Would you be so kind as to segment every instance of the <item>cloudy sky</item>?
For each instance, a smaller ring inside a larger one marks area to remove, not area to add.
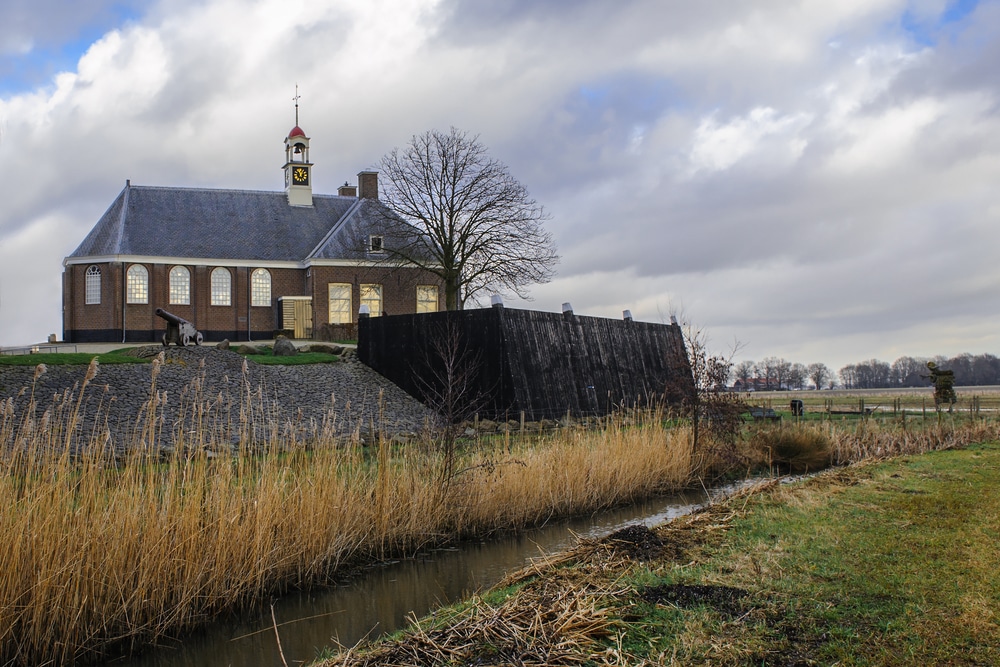
[[[454,126],[477,135],[546,208],[562,259],[556,279],[533,290],[532,308],[556,311],[568,300],[577,313],[618,317],[626,307],[639,319],[661,321],[676,311],[708,331],[715,348],[743,342],[742,360],[776,356],[805,363],[822,361],[833,367],[872,358],[1000,351],[1000,0],[723,0],[700,2],[684,0],[162,0],[4,0],[0,7],[0,345],[24,345],[61,331],[61,265],[130,178],[135,184],[281,190],[284,136],[295,122],[292,99],[297,82],[301,95],[301,124],[311,138],[315,190],[330,193],[417,132]]]

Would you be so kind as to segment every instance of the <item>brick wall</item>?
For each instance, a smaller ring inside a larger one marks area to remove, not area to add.
[[[347,283],[352,285],[352,322],[356,322],[358,309],[360,302],[360,285],[365,284],[382,284],[383,311],[388,314],[407,314],[416,312],[416,285],[439,285],[439,309],[443,309],[444,305],[443,283],[432,273],[415,268],[353,267],[335,267],[321,266],[312,267],[308,293],[312,298],[314,314],[314,330],[329,323],[329,293],[328,284],[333,283]]]
[[[66,266],[63,278],[63,339],[72,342],[79,342],[78,331],[87,339],[92,339],[96,336],[108,340],[121,340],[121,263],[98,263],[92,264]],[[101,270],[100,304],[86,305],[86,273],[90,266],[96,266]]]
[[[328,284],[335,282],[352,284],[352,320],[356,322],[362,284],[380,284],[383,289],[383,312],[390,314],[405,314],[416,312],[416,285],[439,285],[439,310],[444,308],[443,283],[431,273],[415,268],[348,267],[312,267],[309,272],[297,269],[268,269],[271,275],[271,305],[248,307],[250,275],[255,267],[225,267],[231,274],[231,306],[211,306],[211,273],[215,267],[210,265],[183,265],[190,271],[191,283],[190,304],[169,304],[169,272],[175,265],[143,264],[149,273],[149,303],[125,305],[125,321],[128,342],[157,342],[166,330],[166,322],[154,314],[157,307],[161,308],[193,323],[208,341],[229,340],[246,340],[248,335],[253,339],[271,338],[281,324],[277,298],[284,296],[312,296],[315,331],[329,322]],[[64,273],[64,339],[75,342],[122,341],[123,268],[122,263],[98,264],[102,272],[100,305],[85,305],[85,275],[89,265],[69,265]]]

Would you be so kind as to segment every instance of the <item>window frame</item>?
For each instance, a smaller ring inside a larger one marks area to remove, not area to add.
[[[149,271],[144,264],[131,264],[126,271],[126,303],[130,305],[141,305],[149,303]]]
[[[328,322],[331,324],[349,324],[353,322],[353,287],[351,283],[334,283],[328,283]],[[346,300],[347,310],[338,309],[337,313],[342,315],[347,318],[337,322],[334,321],[334,311],[333,306],[335,301],[343,303],[345,299],[339,298],[335,300],[333,297],[333,292],[334,288],[345,290],[347,296]]]
[[[252,271],[250,275],[250,281],[251,307],[272,307],[272,277],[269,270],[262,268],[257,268]]]
[[[168,274],[168,305],[191,305],[191,272],[187,267],[180,265],[175,265],[170,270]]]
[[[438,312],[440,309],[440,289],[438,285],[416,285],[416,313],[421,313]],[[429,298],[421,299],[421,290],[427,291],[430,290],[434,291],[433,301]],[[421,308],[421,304],[429,304],[433,303],[433,309]]]
[[[99,266],[95,265],[90,265],[85,272],[85,305],[100,305],[102,296],[101,292],[102,286],[102,272]]]
[[[210,305],[220,307],[228,307],[232,306],[232,273],[227,267],[215,267],[210,274]],[[224,275],[226,280],[224,300],[222,290],[223,287],[221,279],[216,278]]]
[[[373,317],[381,316],[383,309],[383,285],[371,283],[369,284],[361,284],[359,287],[359,308],[363,305],[369,305],[369,315]],[[377,295],[374,298],[369,295],[373,293]]]

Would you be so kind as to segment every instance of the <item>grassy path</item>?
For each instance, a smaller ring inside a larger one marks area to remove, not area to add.
[[[366,652],[332,658],[326,664],[493,664],[508,663],[668,665],[1000,665],[1000,445],[994,443],[833,470],[800,484],[776,486],[722,503],[701,514],[649,531],[634,529],[582,546],[539,567],[514,575],[495,590],[422,622],[400,639]]]

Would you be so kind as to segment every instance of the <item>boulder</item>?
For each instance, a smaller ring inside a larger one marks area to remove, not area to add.
[[[216,345],[217,349],[224,350],[230,350],[230,342],[228,339],[224,339]]]
[[[295,356],[298,352],[293,343],[283,336],[279,336],[275,341],[273,349],[273,356],[280,357]]]
[[[237,353],[244,355],[258,355],[262,353],[257,347],[245,344],[241,344],[236,350]]]

